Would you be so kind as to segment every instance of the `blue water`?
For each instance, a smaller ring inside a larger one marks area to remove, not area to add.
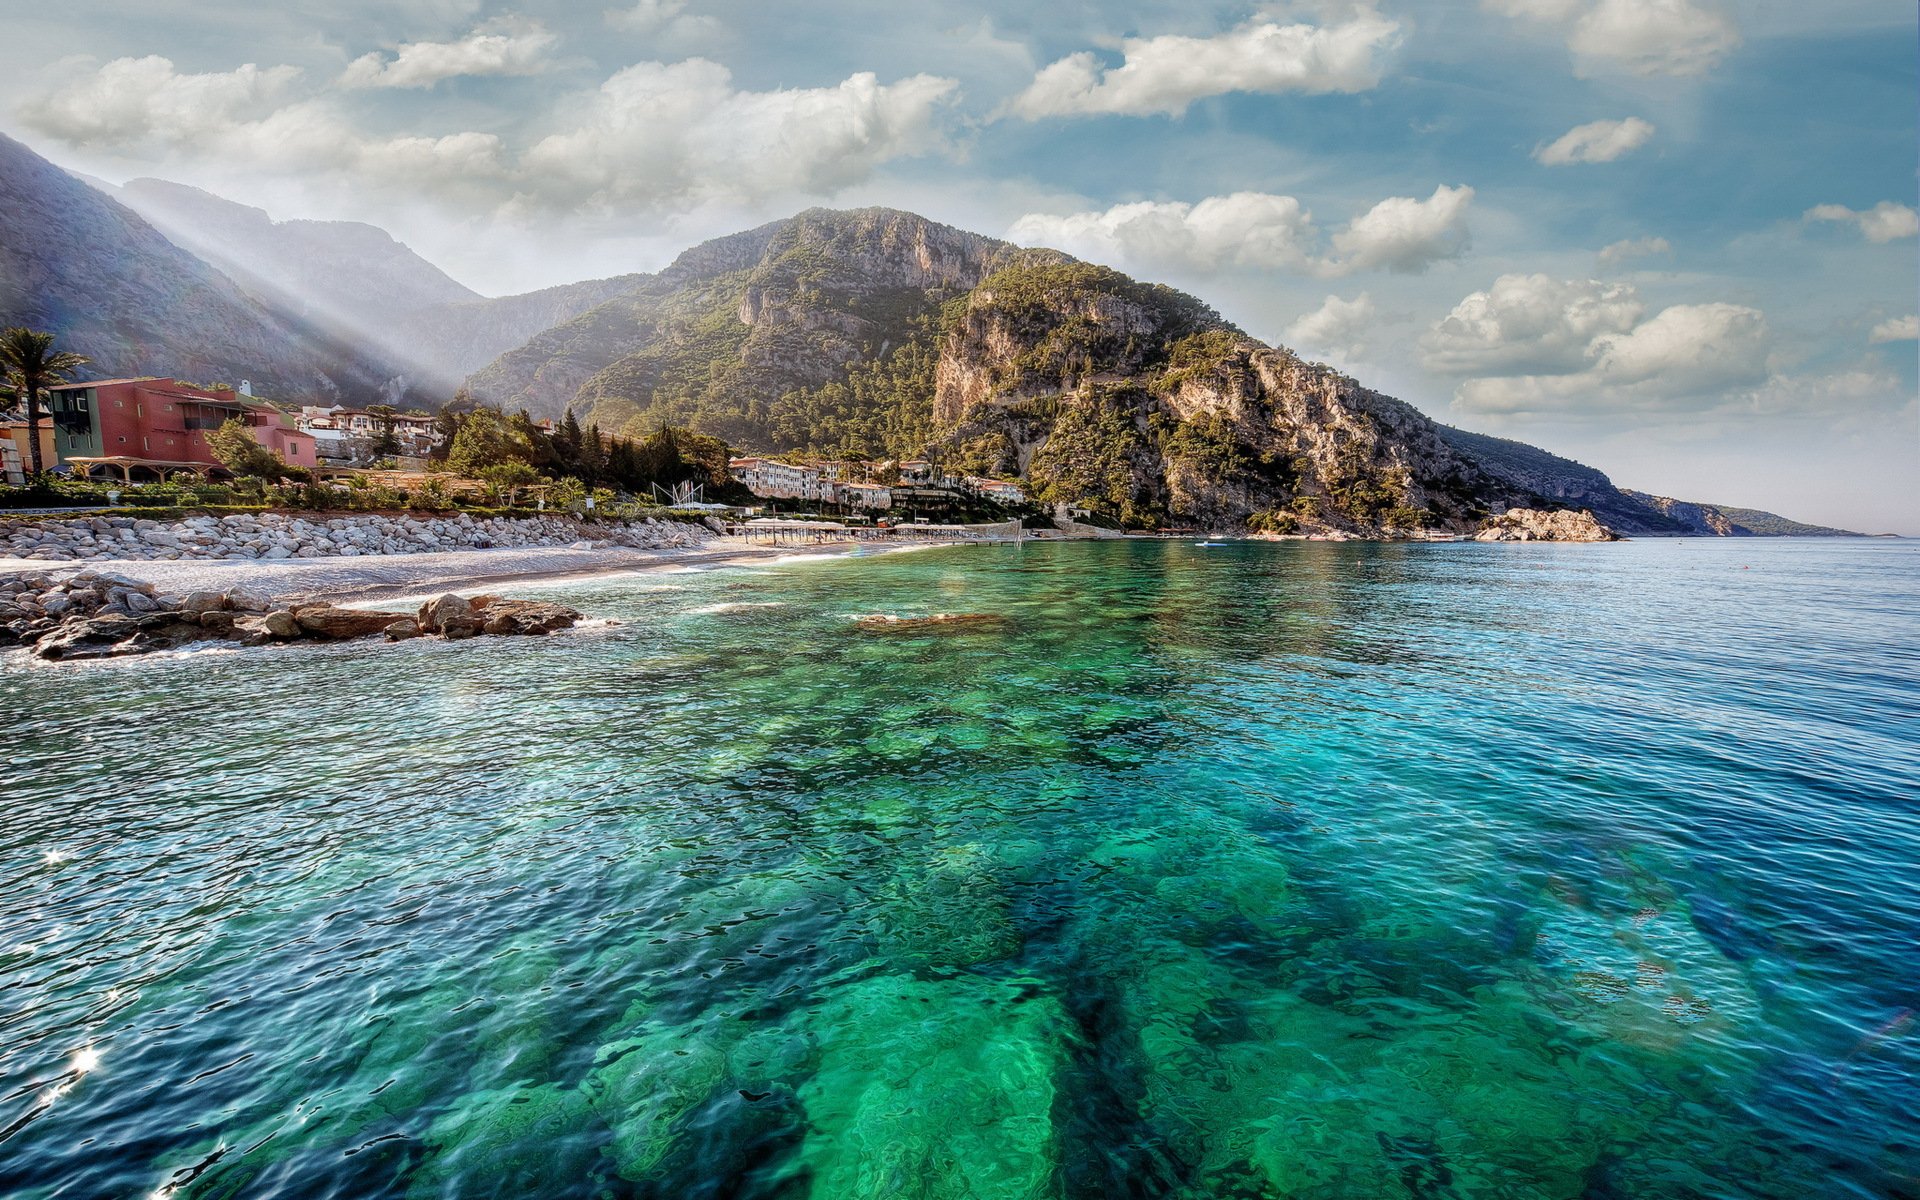
[[[1098,543],[981,547],[525,587],[620,623],[532,640],[334,646],[63,665],[0,664],[6,730],[0,895],[0,1195],[24,1197],[1726,1197],[1920,1195],[1920,547],[1901,542],[1652,540],[1605,546]],[[995,619],[875,630],[855,617],[945,612]]]

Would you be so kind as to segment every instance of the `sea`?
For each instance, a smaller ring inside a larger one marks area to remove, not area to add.
[[[1890,540],[1651,539],[1611,545],[1025,542],[524,584],[516,593],[570,602],[596,620],[548,638],[205,651],[94,664],[0,663],[0,1195],[12,1198],[815,1197],[1045,1198],[1869,1198],[1920,1196],[1920,543]]]

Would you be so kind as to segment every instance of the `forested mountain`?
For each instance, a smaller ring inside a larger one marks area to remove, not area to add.
[[[1041,499],[1091,505],[1127,522],[1286,529],[1468,528],[1492,507],[1552,502],[1548,490],[1488,469],[1415,409],[1245,335],[1196,298],[1047,250],[1025,250],[893,210],[816,211],[692,249],[647,283],[529,341],[468,381],[476,397],[550,416],[572,407],[611,430],[683,424],[753,450],[858,457],[932,455],[954,470],[1024,477]],[[1584,493],[1623,512],[1639,510],[1598,473]],[[1636,530],[1664,523],[1649,510]]]
[[[311,323],[261,302],[216,268],[170,241],[140,216],[4,135],[0,137],[0,324],[21,324],[58,333],[61,346],[92,357],[91,377],[155,374],[205,381],[253,381],[260,393],[290,398],[329,398],[359,402],[405,398],[404,370],[364,346],[336,339]]]

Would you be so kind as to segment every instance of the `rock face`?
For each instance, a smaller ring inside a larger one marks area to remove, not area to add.
[[[1475,541],[1490,542],[1530,541],[1585,542],[1605,542],[1619,540],[1618,535],[1597,521],[1591,512],[1547,511],[1515,509],[1490,519],[1475,536]]]
[[[570,546],[658,549],[694,546],[714,536],[707,527],[654,520],[588,523],[558,516],[520,518],[421,515],[283,513],[265,512],[217,517],[202,515],[167,522],[105,514],[76,518],[0,518],[0,556],[40,561],[91,560],[274,559],[419,553],[493,547]],[[233,607],[261,612],[262,602],[238,592]]]
[[[1626,490],[1625,495],[1655,510],[1682,526],[1679,532],[1696,536],[1729,536],[1860,537],[1865,535],[1852,531],[1797,522],[1762,510],[1684,501],[1635,491]]]
[[[267,607],[258,598],[239,590],[227,593],[196,592],[183,596],[158,595],[152,586],[102,572],[84,571],[60,582],[43,575],[0,576],[0,646],[23,646],[40,659],[64,661],[117,657],[179,648],[196,642],[221,641],[249,646],[305,640],[328,641],[365,638],[383,634],[392,642],[436,633],[450,640],[481,635],[536,636],[572,627],[582,616],[577,610],[547,602],[444,596],[423,609],[419,620],[409,614],[343,608],[324,602],[299,603],[262,613],[248,610]],[[428,610],[434,611],[435,626],[423,628]]]

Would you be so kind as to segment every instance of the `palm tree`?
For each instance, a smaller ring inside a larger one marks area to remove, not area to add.
[[[86,356],[53,349],[54,334],[10,326],[0,333],[0,369],[15,386],[18,398],[24,401],[28,430],[32,477],[39,477],[44,469],[39,432],[39,411],[37,402],[39,394],[53,382],[67,377],[76,369],[91,362]]]

